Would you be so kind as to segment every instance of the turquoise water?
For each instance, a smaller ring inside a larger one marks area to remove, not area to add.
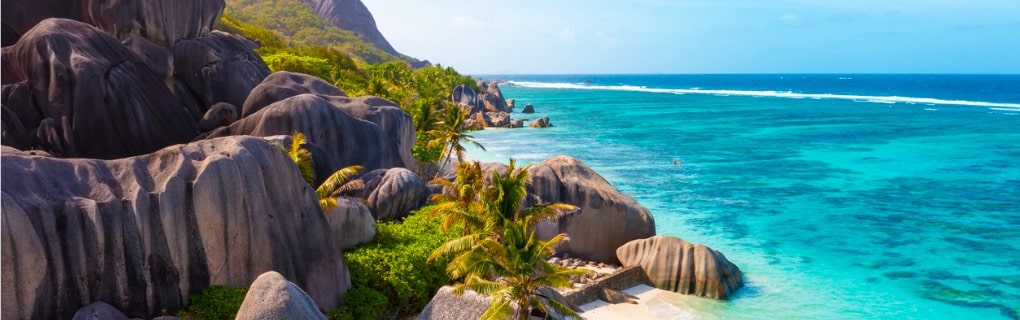
[[[563,153],[581,159],[621,190],[633,196],[654,214],[658,234],[674,235],[719,250],[744,271],[746,286],[728,303],[687,296],[655,310],[662,318],[785,319],[1020,319],[1020,88],[1020,76],[911,76],[761,75],[745,76],[500,76],[517,85],[502,85],[504,96],[535,105],[536,115],[512,114],[516,118],[550,117],[554,128],[489,130],[472,133],[489,151],[472,150],[473,156],[489,161],[505,161],[509,156],[530,163]]]

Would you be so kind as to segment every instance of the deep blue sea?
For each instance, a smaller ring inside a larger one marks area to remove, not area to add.
[[[658,233],[676,236],[717,249],[743,270],[746,285],[731,301],[722,302],[687,296],[652,310],[664,319],[1020,319],[1020,75],[784,75],[487,75],[480,78],[510,81],[501,86],[505,97],[516,99],[518,113],[529,102],[538,112],[530,115],[512,113],[513,118],[533,119],[548,115],[554,127],[546,129],[522,128],[471,132],[488,151],[472,150],[472,156],[487,161],[506,161],[511,157],[528,163],[563,154],[581,159],[626,194],[630,194],[653,213]]]

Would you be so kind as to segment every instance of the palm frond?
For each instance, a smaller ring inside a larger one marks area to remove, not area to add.
[[[316,192],[319,198],[327,197],[342,187],[346,182],[348,180],[360,171],[364,167],[359,165],[354,165],[343,168],[336,171],[327,178],[316,190]]]
[[[441,256],[455,254],[466,251],[473,247],[484,235],[480,234],[471,234],[452,239],[444,243],[434,250],[429,256],[428,261],[433,261]]]

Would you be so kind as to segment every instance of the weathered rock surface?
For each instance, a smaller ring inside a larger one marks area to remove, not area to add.
[[[529,200],[530,204],[563,202],[577,206],[580,210],[562,215],[556,222],[542,222],[536,230],[540,238],[547,239],[559,233],[566,233],[570,239],[562,243],[557,250],[557,254],[569,254],[569,256],[598,262],[617,263],[616,248],[630,241],[649,237],[655,235],[655,227],[653,218],[648,210],[639,204],[632,198],[618,191],[597,173],[578,160],[565,156],[558,156],[546,160],[531,168],[530,173],[531,183],[528,190],[531,195]]]
[[[162,79],[157,75],[135,54],[110,35],[81,22],[64,19],[49,19],[41,22],[14,45],[3,49],[3,105],[20,124],[11,134],[12,145],[46,150],[55,155],[65,157],[84,157],[108,159],[148,153],[169,145],[188,141],[198,134],[196,125],[199,114],[194,114],[174,103],[175,98]]]
[[[173,48],[175,75],[196,95],[201,98],[204,106],[210,106],[219,102],[226,102],[236,106],[243,106],[246,99],[253,88],[269,75],[270,71],[261,58],[252,50],[258,45],[251,40],[240,36],[213,30],[208,35],[178,42]]]
[[[287,155],[277,146],[255,137],[231,137],[169,147],[147,155],[115,160],[59,159],[4,152],[0,160],[2,196],[2,318],[67,318],[89,301],[106,301],[131,317],[154,317],[162,309],[175,310],[185,304],[189,295],[216,283],[235,287],[248,286],[257,275],[275,269],[305,289],[323,311],[335,308],[350,285],[348,270],[313,193]]]
[[[418,209],[426,200],[426,184],[415,174],[411,171],[403,168],[394,168],[386,170],[377,170],[365,174],[361,177],[365,182],[364,192],[369,193],[363,197],[368,199],[368,206],[376,220],[393,220],[402,218],[408,215],[410,211]]]
[[[472,291],[465,291],[463,295],[456,295],[452,293],[452,287],[448,286],[440,288],[416,319],[421,320],[448,320],[479,319],[489,306],[491,299]]]
[[[522,128],[524,125],[524,119],[514,119],[510,121],[510,128]]]
[[[338,205],[324,213],[340,249],[344,250],[355,247],[359,244],[366,243],[372,241],[377,232],[376,225],[376,221],[368,207],[360,201],[343,197],[337,198]]]
[[[484,92],[479,94],[477,98],[484,107],[486,112],[512,112],[507,103],[507,102],[500,89],[497,82],[488,82],[479,80],[478,83],[478,87]]]
[[[345,92],[329,83],[317,77],[300,73],[295,73],[284,71],[280,71],[271,74],[255,87],[247,97],[242,108],[241,117],[245,117],[250,115],[275,102],[301,94],[310,93],[329,96],[346,96]]]
[[[377,27],[373,16],[366,6],[359,0],[302,0],[310,5],[316,12],[320,16],[335,26],[352,32],[362,37],[366,42],[370,43],[377,48],[400,58],[402,55],[396,51],[380,32]]]
[[[477,96],[474,90],[467,86],[463,85],[457,85],[453,90],[451,97],[451,101],[461,106],[475,106],[477,102]]]
[[[16,37],[8,40],[8,34],[4,35],[4,46],[8,45],[41,21],[48,18],[63,18],[81,21],[96,26],[121,40],[133,35],[140,35],[164,47],[168,47],[180,40],[203,36],[211,31],[218,22],[225,5],[223,0],[91,0],[84,1],[64,0],[53,0],[35,1],[29,6],[24,1],[4,0],[2,18],[5,31],[9,30]]]
[[[547,128],[552,126],[550,122],[548,117],[541,117],[532,122],[529,126],[533,128]]]
[[[281,319],[326,319],[309,296],[298,286],[284,278],[281,274],[271,270],[259,276],[251,285],[239,310],[235,319],[240,320]]]
[[[616,250],[618,258],[625,267],[640,265],[656,288],[716,299],[726,300],[738,289],[743,286],[742,276],[738,267],[726,259],[723,254],[704,245],[689,243],[679,238],[667,236],[656,236],[645,239],[634,240],[621,246]]]
[[[534,107],[530,103],[525,105],[522,111],[522,113],[528,114],[533,113],[535,112]]]
[[[598,292],[598,298],[603,301],[607,302],[611,304],[627,303],[632,304],[637,304],[638,297],[615,290],[608,288],[604,288]]]
[[[505,112],[486,112],[482,113],[475,113],[474,118],[475,122],[481,124],[486,128],[509,128],[511,125],[510,115]]]
[[[375,124],[382,128],[397,145],[398,150],[405,167],[413,167],[416,162],[411,152],[416,140],[414,124],[412,118],[395,103],[385,99],[373,96],[364,96],[355,98],[329,97],[333,105],[338,107],[349,115]]]
[[[219,128],[209,133],[208,138],[236,135],[268,136],[289,135],[299,131],[306,136],[307,142],[320,148],[322,152],[313,152],[313,161],[318,165],[324,165],[333,171],[350,165],[363,165],[367,171],[382,168],[401,167],[405,165],[401,153],[400,144],[383,129],[374,123],[356,118],[348,114],[339,104],[353,103],[351,98],[322,96],[311,94],[303,94],[276,102],[249,116],[241,119],[228,126]],[[413,131],[413,127],[409,129],[400,129]],[[411,125],[408,118],[406,124]]]
[[[213,105],[203,116],[202,120],[197,124],[197,129],[202,132],[206,132],[216,128],[228,125],[239,119],[236,107],[228,103],[222,102]]]
[[[72,320],[128,320],[128,317],[114,307],[104,302],[99,301],[88,304],[77,311],[72,318]]]

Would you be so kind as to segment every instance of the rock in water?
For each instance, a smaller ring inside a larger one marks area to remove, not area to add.
[[[484,106],[484,111],[491,112],[512,112],[507,103],[499,87],[497,82],[492,82],[478,81],[478,86],[483,92],[477,96],[478,103]]]
[[[341,250],[351,249],[359,244],[370,242],[377,233],[376,225],[376,221],[368,207],[360,201],[341,197],[337,199],[338,205],[324,213],[334,235],[339,242],[338,245]]]
[[[412,211],[418,209],[423,203],[426,198],[426,185],[415,173],[403,168],[394,168],[383,171],[379,169],[364,176],[366,186],[365,191],[370,192],[367,197],[369,208],[377,220],[393,220],[405,217]]]
[[[534,108],[531,103],[527,104],[526,104],[522,111],[522,113],[528,114],[533,113],[535,112]]]
[[[277,146],[255,137],[229,137],[169,147],[147,155],[115,160],[58,159],[3,152],[0,162],[2,197],[2,318],[69,318],[80,306],[91,301],[106,301],[131,317],[153,317],[163,309],[174,310],[184,305],[190,294],[217,284],[235,287],[247,286],[260,274],[274,269],[304,288],[323,310],[335,309],[351,283],[347,268],[312,189],[306,184],[288,156]]]
[[[3,50],[3,62],[4,106],[16,115],[26,134],[33,140],[29,143],[31,148],[46,150],[57,156],[111,159],[148,153],[173,144],[189,141],[198,134],[196,126],[197,115],[175,104],[176,99],[163,81],[135,54],[110,35],[81,22],[64,19],[49,19],[41,22],[14,45]]]
[[[315,304],[303,290],[276,272],[270,271],[259,276],[251,285],[239,310],[235,319],[240,320],[285,319],[326,319],[324,315],[318,310]]]
[[[228,126],[219,128],[209,133],[208,138],[236,135],[268,136],[281,135],[291,135],[296,131],[304,134],[308,142],[322,149],[325,156],[318,156],[317,152],[313,152],[313,161],[320,165],[327,165],[333,171],[352,165],[364,165],[366,170],[404,166],[400,143],[382,128],[374,123],[353,117],[338,105],[346,103],[353,103],[351,98],[341,97],[328,97],[311,94],[303,94],[276,102],[247,117],[241,119]],[[403,125],[412,126],[409,118],[404,114]],[[413,127],[398,129],[413,132]],[[409,143],[413,145],[413,136]]]
[[[206,36],[182,41],[173,46],[175,73],[195,95],[199,96],[206,107],[219,102],[226,102],[236,106],[243,106],[246,99],[253,88],[269,75],[270,71],[261,58],[252,50],[258,45],[251,40],[240,36],[217,31],[213,31]]]
[[[726,300],[738,289],[743,286],[742,276],[738,267],[726,259],[722,253],[700,244],[691,244],[679,238],[667,236],[656,236],[645,239],[634,240],[619,247],[616,251],[618,258],[625,267],[640,265],[654,286],[661,289],[716,299]]]
[[[538,119],[537,119],[530,124],[529,126],[533,128],[547,128],[552,126],[550,122],[548,117],[542,117]]]
[[[530,169],[531,183],[528,191],[532,195],[529,204],[561,202],[576,205],[580,210],[562,215],[556,222],[542,222],[537,229],[539,236],[546,240],[559,233],[566,233],[570,239],[557,248],[557,254],[566,254],[572,257],[599,262],[616,263],[616,248],[632,240],[645,238],[655,235],[655,227],[653,218],[648,210],[639,204],[632,198],[618,191],[597,173],[578,160],[564,155],[545,160]]]
[[[275,102],[301,94],[310,93],[329,96],[346,96],[345,92],[338,88],[317,77],[300,73],[295,73],[284,71],[281,71],[271,74],[255,87],[247,97],[242,108],[241,117],[245,117],[250,115]]]

